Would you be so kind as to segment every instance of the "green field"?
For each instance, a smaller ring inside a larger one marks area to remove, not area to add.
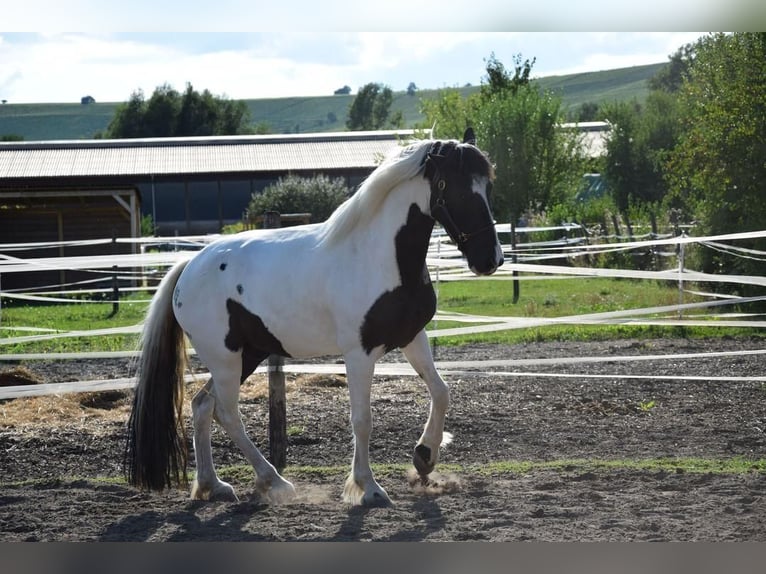
[[[86,139],[106,130],[118,104],[114,102],[83,105],[79,103],[15,104],[11,102],[0,106],[0,136],[14,134],[28,141]],[[344,131],[347,112],[355,95],[328,95],[313,97],[291,97],[245,100],[250,110],[253,125],[268,125],[272,133],[296,133]],[[648,92],[647,82],[665,63],[570,75],[545,77],[535,80],[540,86],[561,96],[564,110],[575,109],[585,102],[601,103],[616,100],[643,100]],[[422,89],[412,95],[403,92],[395,92],[391,112],[402,111],[406,127],[411,128],[424,120],[420,110],[422,100],[436,97],[439,91]],[[479,86],[458,88],[465,95],[477,91]],[[215,93],[215,86],[200,86],[210,90]],[[126,101],[131,94],[125,94]]]
[[[507,281],[476,280],[439,284],[439,310],[500,317],[562,317],[592,313],[672,305],[678,303],[678,292],[676,286],[657,282],[600,278],[525,281],[521,283],[520,299],[515,305],[512,301],[512,283]],[[132,326],[140,323],[146,310],[148,294],[139,293],[124,299],[118,315],[111,317],[111,303],[86,303],[35,305],[9,304],[5,299],[0,320],[1,340],[33,334],[23,328],[33,327],[65,332]],[[461,336],[438,338],[438,345],[453,345],[478,342],[511,344],[552,340],[604,340],[631,337],[645,338],[667,336],[698,337],[732,336],[736,335],[763,336],[755,329],[717,327],[711,318],[711,327],[679,327],[620,325],[554,325]],[[136,349],[138,335],[103,335],[99,336],[80,336],[0,345],[0,353],[100,351],[130,351]],[[428,330],[466,325],[452,322],[441,321],[429,325]],[[683,301],[690,303],[696,300],[688,294]]]

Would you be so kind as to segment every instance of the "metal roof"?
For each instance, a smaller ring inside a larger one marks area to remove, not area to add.
[[[0,142],[0,179],[18,179],[64,177],[132,176],[270,171],[332,170],[349,169],[375,169],[381,158],[402,141],[412,138],[415,130],[242,136],[221,136],[186,138],[169,138],[19,142]]]

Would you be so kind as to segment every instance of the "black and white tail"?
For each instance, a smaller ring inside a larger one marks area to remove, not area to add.
[[[184,375],[186,360],[184,334],[173,313],[173,293],[178,279],[188,262],[182,262],[171,269],[162,280],[148,310],[140,340],[141,354],[137,364],[137,382],[132,409],[128,423],[128,436],[125,451],[124,467],[130,485],[149,490],[162,490],[178,484],[186,484],[187,453],[186,436],[181,415],[184,397]]]

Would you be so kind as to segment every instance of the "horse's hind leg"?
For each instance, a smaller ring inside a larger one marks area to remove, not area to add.
[[[274,467],[262,454],[249,438],[241,418],[238,404],[240,383],[240,368],[234,369],[217,369],[214,373],[211,367],[216,382],[211,391],[215,398],[214,403],[214,417],[240,449],[253,467],[256,474],[256,489],[274,503],[283,503],[294,497],[295,490],[292,484],[281,476]]]
[[[213,419],[215,406],[215,398],[211,391],[214,384],[212,377],[197,393],[193,398],[191,403],[192,407],[194,434],[193,440],[196,463],[196,474],[191,491],[191,498],[203,500],[225,500],[238,501],[232,486],[218,478],[215,472],[212,458],[211,435],[211,427]]]
[[[430,393],[431,399],[429,415],[422,434],[416,445],[413,456],[413,464],[421,477],[425,477],[432,472],[439,458],[439,446],[451,442],[452,434],[443,432],[446,413],[449,403],[449,389],[435,368],[432,354],[425,331],[421,331],[409,345],[402,349],[405,356],[409,362],[426,384]]]

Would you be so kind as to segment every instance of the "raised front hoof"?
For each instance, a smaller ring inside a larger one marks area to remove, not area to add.
[[[431,449],[423,444],[420,444],[415,447],[413,455],[413,464],[419,475],[424,479],[434,470],[435,464],[431,459]]]
[[[229,484],[223,481],[219,481],[213,485],[201,486],[196,479],[193,482],[190,496],[192,500],[215,501],[230,502],[239,502],[239,499],[235,493],[234,488]]]
[[[383,488],[373,481],[372,486],[368,487],[367,491],[357,484],[353,477],[349,476],[345,484],[342,499],[344,502],[353,506],[372,507],[392,507],[393,503]]]

